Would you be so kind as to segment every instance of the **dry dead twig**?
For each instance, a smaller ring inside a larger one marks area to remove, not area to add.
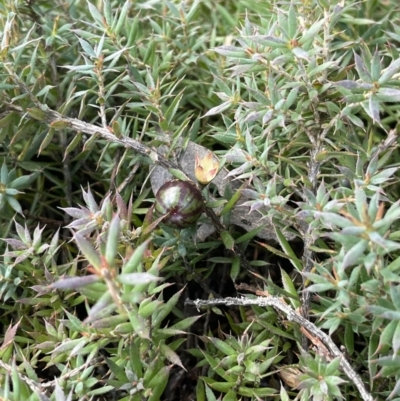
[[[333,358],[339,358],[341,368],[347,376],[354,384],[357,388],[361,396],[364,401],[373,401],[373,396],[369,393],[360,377],[354,370],[351,365],[337,346],[328,335],[288,305],[280,297],[270,296],[259,296],[254,299],[244,297],[240,298],[234,298],[230,297],[221,299],[199,300],[186,300],[186,303],[194,305],[198,309],[205,307],[220,305],[230,306],[234,305],[239,306],[247,306],[256,305],[262,307],[271,306],[278,311],[283,312],[289,321],[292,321],[300,325],[304,334],[318,347],[323,347],[321,349]]]

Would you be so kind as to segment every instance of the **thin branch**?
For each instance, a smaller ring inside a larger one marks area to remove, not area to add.
[[[317,160],[317,155],[323,150],[323,144],[324,132],[320,132],[318,129],[309,129],[308,127],[302,126],[312,146],[309,157],[308,168],[308,179],[311,186],[311,190],[314,194],[317,190],[318,180],[318,176],[320,172],[321,162]],[[304,239],[304,249],[302,258],[304,269],[303,267],[303,272],[310,272],[313,266],[314,253],[311,249],[314,242],[312,235],[314,228],[310,225],[305,233],[303,233]],[[302,313],[305,318],[308,319],[310,306],[310,293],[305,291],[302,295]],[[318,109],[318,98],[314,98],[310,105],[314,115],[315,126],[320,126],[321,119]],[[312,90],[313,86],[309,79],[304,66],[300,59],[298,63],[299,68],[303,73],[303,78],[307,87]],[[308,346],[308,342],[307,338],[304,334],[302,337],[302,349],[307,350]],[[306,280],[305,276],[303,276],[303,286],[305,286]],[[301,196],[306,199],[306,196]]]
[[[184,173],[180,165],[166,158],[158,149],[144,145],[139,141],[123,136],[117,137],[107,125],[104,113],[100,113],[103,126],[101,127],[87,123],[79,119],[67,117],[49,108],[45,105],[39,102],[22,80],[18,77],[9,65],[5,68],[16,83],[17,83],[22,91],[28,94],[31,100],[40,111],[39,114],[31,113],[31,117],[35,118],[46,123],[51,126],[55,123],[62,123],[63,128],[85,133],[92,136],[96,134],[109,142],[117,143],[126,148],[130,148],[142,155],[151,158],[153,162],[167,169],[177,169]],[[231,251],[234,256],[238,256],[243,267],[248,271],[254,271],[240,247],[235,244]],[[206,213],[211,220],[219,234],[226,229],[212,208],[206,208]],[[14,111],[20,114],[25,114],[24,110],[20,107],[15,105],[6,103],[5,108],[10,112]],[[100,94],[103,94],[102,89],[101,74],[98,70]]]
[[[35,101],[35,105],[44,113],[44,122],[50,125],[56,122],[63,122],[66,129],[70,129],[78,132],[82,132],[92,136],[96,134],[109,142],[117,143],[126,148],[129,148],[144,156],[151,158],[153,162],[167,169],[176,169],[184,172],[178,163],[173,162],[162,155],[159,150],[153,147],[149,147],[134,139],[127,137],[118,137],[113,134],[110,129],[94,125],[75,118],[67,117]],[[239,257],[242,266],[248,271],[254,271],[254,270],[239,246],[235,245],[231,251],[234,255]],[[226,229],[212,208],[206,208],[206,215],[210,218],[218,233],[226,230]],[[12,104],[6,104],[5,107],[7,112],[16,112],[20,114],[24,114],[24,110],[20,107]]]
[[[122,193],[124,189],[128,186],[133,179],[136,174],[136,173],[140,166],[140,163],[134,163],[136,164],[132,167],[128,173],[127,177],[124,180],[118,187],[116,190],[117,193]]]
[[[322,149],[322,142],[320,138],[317,138],[314,142],[313,148],[310,155],[309,170],[308,178],[311,184],[314,193],[316,190],[321,163],[317,162],[315,157]],[[311,272],[314,263],[313,259],[314,257],[314,253],[311,248],[314,242],[312,234],[314,230],[310,224],[304,234],[304,249],[302,258],[304,267],[302,272]],[[305,319],[308,319],[310,306],[310,292],[304,291],[302,294],[302,313]],[[302,335],[302,348],[306,350],[308,346],[307,336]],[[308,135],[311,141],[312,134]],[[304,275],[303,286],[305,283],[305,277]]]
[[[392,129],[389,133],[385,140],[380,142],[380,143],[372,153],[371,155],[371,159],[374,157],[379,155],[384,152],[396,143],[397,140],[399,135],[397,134],[396,129]]]
[[[104,78],[102,73],[103,63],[103,57],[99,57],[97,61],[95,66],[94,71],[97,77],[98,83],[98,91],[99,99],[98,97],[99,109],[99,114],[102,124],[103,128],[107,129],[108,125],[106,115],[105,101],[105,97]]]
[[[55,111],[48,108],[44,105],[35,103],[45,115],[44,120],[47,124],[51,125],[52,123],[61,122],[65,123],[65,127],[77,132],[82,132],[92,136],[96,134],[109,142],[117,143],[126,148],[129,148],[144,156],[149,157],[156,163],[167,169],[174,168],[179,170],[179,166],[174,162],[167,159],[155,148],[146,146],[134,139],[127,137],[116,137],[109,129],[91,124],[75,118],[67,117]],[[14,111],[24,115],[24,111],[21,107],[11,104],[6,104],[5,107],[9,112]]]
[[[314,145],[310,153],[309,171],[308,178],[311,184],[311,190],[315,193],[317,190],[318,179],[322,162],[318,161],[318,155],[323,149],[323,144],[327,135],[335,124],[338,117],[331,120],[327,127],[319,134],[316,134],[314,139],[314,133],[306,131],[311,143]],[[311,248],[314,243],[313,233],[314,229],[311,224],[303,234],[304,238],[304,249],[302,258],[304,266],[303,273],[307,273],[312,270],[314,263],[314,253]],[[303,291],[302,296],[302,314],[307,320],[309,316],[311,293],[307,291]],[[302,347],[306,350],[308,345],[307,336],[303,335],[302,342]],[[303,284],[305,284],[306,276],[303,276]],[[316,115],[319,114],[315,110]],[[302,197],[306,200],[306,196]]]
[[[224,305],[229,306],[233,305],[240,306],[247,306],[256,305],[262,307],[271,306],[277,310],[283,312],[289,321],[295,322],[321,341],[329,351],[333,358],[339,358],[341,368],[357,388],[361,396],[364,401],[373,401],[373,396],[369,393],[360,377],[354,370],[343,354],[329,336],[311,322],[303,317],[278,297],[270,296],[265,297],[259,297],[252,299],[243,297],[241,298],[231,298],[203,300],[186,300],[185,303],[194,305],[198,310],[203,307],[207,307],[219,305]]]
[[[43,399],[48,399],[46,395],[45,396],[46,389],[52,388],[56,386],[56,381],[63,381],[71,378],[77,375],[82,371],[86,369],[91,366],[97,365],[103,362],[102,356],[97,358],[89,359],[82,365],[51,381],[40,383],[38,383],[32,380],[25,375],[21,373],[17,370],[17,372],[19,379],[26,383],[30,388],[34,392],[40,394],[40,396],[46,397]],[[13,371],[13,367],[0,359],[0,368],[5,370],[11,375]],[[18,369],[18,367],[15,368]]]
[[[313,192],[316,191],[320,169],[322,163],[317,161],[316,157],[321,150],[322,152],[322,147],[323,141],[331,128],[333,127],[337,118],[333,118],[329,124],[317,139],[313,138],[312,132],[309,134],[309,138],[313,145],[310,156],[309,171],[308,178],[311,183]],[[302,259],[304,264],[304,268],[303,272],[310,272],[313,266],[314,253],[311,249],[314,242],[313,235],[313,230],[312,226],[308,226],[307,232],[303,233],[304,237],[304,250]],[[391,130],[384,142],[383,140],[370,157],[376,157],[391,147],[396,143],[398,136],[395,130]],[[305,290],[302,295],[302,315],[308,320],[310,307],[311,293]],[[307,337],[303,336],[302,346],[305,350],[307,347]]]
[[[40,384],[37,383],[26,376],[18,372],[17,367],[14,367],[17,371],[17,374],[20,380],[26,383],[29,388],[36,394],[40,395],[41,399],[44,400],[50,400],[43,391]],[[4,362],[0,359],[0,368],[5,369],[10,376],[13,372],[13,367],[10,365]]]

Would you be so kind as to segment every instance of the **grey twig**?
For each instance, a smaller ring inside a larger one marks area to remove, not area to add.
[[[20,380],[26,383],[29,388],[35,393],[39,395],[42,400],[50,401],[50,400],[45,394],[42,389],[40,385],[26,376],[17,371],[17,374]],[[14,367],[14,368],[10,365],[0,360],[0,368],[4,369],[10,375],[12,375],[13,371],[13,369],[17,369],[17,367]]]
[[[129,148],[139,153],[144,156],[150,157],[156,163],[167,169],[172,168],[179,169],[178,165],[164,157],[157,149],[146,146],[134,139],[127,137],[116,137],[109,129],[91,124],[75,118],[67,117],[55,111],[50,109],[43,105],[35,104],[44,112],[45,118],[45,122],[50,125],[56,122],[65,122],[65,127],[77,132],[82,132],[92,136],[97,134],[107,141],[117,143],[126,148]],[[6,109],[20,113],[24,113],[24,111],[21,107],[11,104],[5,105]]]
[[[72,370],[56,379],[48,382],[38,383],[32,380],[25,375],[21,373],[17,370],[17,372],[19,379],[26,383],[32,391],[40,395],[42,400],[50,400],[46,395],[46,389],[52,388],[56,385],[56,381],[67,380],[75,376],[90,366],[92,366],[103,362],[103,358],[92,358],[94,359],[89,359],[82,365]],[[0,368],[4,369],[7,373],[11,375],[13,371],[13,367],[10,365],[0,360]],[[18,369],[17,367],[14,369]]]
[[[82,132],[91,135],[98,135],[109,142],[117,143],[126,148],[129,148],[144,156],[149,157],[157,164],[167,169],[176,169],[183,172],[179,164],[166,158],[159,150],[153,147],[151,148],[134,139],[127,137],[118,137],[113,134],[108,127],[102,127],[87,123],[79,119],[64,116],[56,111],[52,110],[36,101],[35,104],[44,114],[44,122],[50,125],[57,122],[63,122],[66,129],[70,129],[77,132]],[[235,245],[231,253],[240,258],[241,264],[247,271],[254,271],[246,257],[238,246]],[[206,213],[211,220],[219,234],[226,229],[215,214],[214,210],[210,208],[206,208]],[[21,107],[11,104],[6,104],[5,107],[10,112],[14,111],[20,114],[25,113]]]
[[[245,306],[256,305],[262,307],[271,306],[277,310],[283,312],[289,321],[295,322],[305,329],[323,343],[334,358],[339,358],[340,365],[344,372],[357,388],[361,396],[364,401],[373,401],[373,396],[369,393],[360,377],[354,370],[343,354],[329,336],[311,322],[302,316],[278,297],[270,296],[258,297],[254,299],[245,297],[239,298],[230,298],[203,300],[186,300],[186,303],[195,305],[198,310],[199,308],[220,305],[232,306],[230,305]]]
[[[389,132],[389,133],[385,140],[380,143],[376,148],[375,151],[371,154],[371,158],[379,155],[395,144],[398,138],[398,135],[395,128]]]

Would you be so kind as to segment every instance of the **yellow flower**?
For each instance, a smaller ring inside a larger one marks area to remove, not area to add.
[[[213,152],[208,152],[206,156],[201,159],[196,155],[195,166],[195,175],[198,182],[202,185],[206,185],[210,183],[215,177],[217,175],[219,163],[214,157]]]

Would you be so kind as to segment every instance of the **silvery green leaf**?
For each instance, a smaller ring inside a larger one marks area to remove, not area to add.
[[[46,243],[44,244],[43,244],[36,249],[36,253],[39,255],[41,254],[50,247],[50,245]]]
[[[264,116],[262,120],[262,124],[264,125],[268,123],[272,118],[274,115],[274,110],[270,109],[271,110],[268,110],[266,114]]]
[[[312,40],[318,33],[321,29],[326,20],[326,18],[320,20],[315,22],[303,35],[299,40],[299,43],[302,45],[306,44],[309,40]]]
[[[218,76],[213,74],[213,78],[219,89],[224,93],[229,96],[233,96],[233,92],[230,86],[225,81],[225,79],[222,79]],[[225,100],[227,99],[223,99],[221,100]]]
[[[347,251],[344,258],[342,262],[342,269],[344,269],[357,263],[358,260],[363,254],[368,245],[368,241],[366,240],[360,240],[359,242]]]
[[[308,52],[299,47],[295,47],[292,51],[294,55],[298,58],[303,59],[307,61],[309,60],[309,56]]]
[[[218,114],[230,108],[231,106],[231,101],[228,101],[210,109],[203,117],[209,116],[213,115]]]
[[[12,208],[13,210],[21,215],[23,215],[23,213],[22,208],[20,204],[14,197],[5,195],[5,198],[8,203]]]
[[[89,340],[89,338],[82,337],[77,339],[72,340],[68,339],[63,341],[63,343],[55,348],[51,353],[52,358],[60,354],[68,352],[68,353],[79,344],[81,344],[86,345]]]
[[[67,399],[64,392],[60,386],[57,379],[55,379],[55,390],[54,395],[55,393],[55,399],[59,400],[60,401],[70,401],[72,400],[73,390],[72,388],[69,394]],[[47,400],[42,399],[39,401],[45,401]],[[49,398],[48,400],[50,400]]]
[[[8,169],[4,159],[2,166],[0,175],[1,183],[3,184],[8,184]]]
[[[373,85],[368,83],[354,81],[352,80],[344,80],[336,82],[336,84],[346,89],[352,90],[353,91],[357,90],[362,91],[370,90],[373,89]]]
[[[394,174],[398,169],[398,167],[392,167],[394,168],[389,168],[385,170],[384,170],[379,173],[375,175],[371,178],[370,183],[376,185],[383,183],[387,181],[394,176]]]
[[[357,187],[355,191],[355,204],[359,217],[360,221],[367,209],[367,198],[365,193],[363,189],[358,187]]]
[[[124,284],[133,285],[147,284],[155,281],[160,280],[160,278],[148,273],[130,273],[126,274],[122,274],[118,275],[116,279],[120,282]]]
[[[365,126],[363,121],[360,118],[353,114],[349,114],[347,117],[353,124],[363,129],[364,129]]]
[[[393,284],[391,285],[390,286],[390,294],[393,304],[398,312],[399,310],[400,312],[400,286],[398,283],[397,285]]]
[[[25,192],[18,191],[17,189],[9,188],[5,188],[5,189],[4,193],[11,196],[15,196],[19,194],[23,194]]]
[[[319,218],[326,224],[337,226],[341,228],[351,227],[354,225],[351,221],[344,217],[334,213],[328,212],[320,212],[318,211],[314,213],[314,218]]]
[[[336,66],[336,63],[333,61],[328,61],[326,62],[321,64],[317,66],[307,73],[307,76],[310,78],[320,73],[329,69],[333,66]]]
[[[21,250],[26,249],[26,244],[23,242],[19,240],[10,238],[2,239],[2,241],[6,242],[9,245],[15,250]],[[7,252],[6,253],[7,255]]]
[[[144,253],[147,248],[148,242],[144,242],[137,247],[134,252],[130,258],[124,265],[122,269],[122,273],[125,274],[130,274],[139,270],[140,265],[141,265]]]
[[[39,225],[35,228],[34,232],[32,245],[35,249],[36,248],[39,246],[40,246],[42,238],[42,233],[45,228],[45,226],[44,226],[40,229]]]
[[[8,185],[9,188],[20,189],[26,188],[30,186],[35,180],[37,177],[39,173],[35,171],[35,173],[28,175],[22,176],[15,179],[11,182]]]
[[[228,70],[232,71],[232,73],[231,77],[234,77],[239,76],[247,72],[252,68],[254,64],[242,64],[234,66],[233,66],[228,69]]]
[[[377,254],[374,252],[370,252],[364,259],[363,261],[364,265],[368,272],[370,272],[370,271],[375,264],[377,259]],[[353,272],[352,273],[353,275]]]
[[[116,22],[115,26],[112,27],[112,29],[116,36],[117,35],[118,35],[124,24],[127,17],[128,10],[131,3],[130,0],[127,0],[122,7],[117,21]]]
[[[380,118],[379,111],[380,113],[379,101],[376,95],[371,95],[368,102],[368,107],[366,110],[369,115],[373,120],[375,122],[380,123]],[[364,106],[365,101],[361,104]]]
[[[85,219],[89,217],[91,213],[88,209],[81,207],[80,209],[72,207],[69,207],[65,208],[59,208],[74,218],[85,218]]]
[[[298,94],[299,90],[299,87],[294,87],[289,93],[289,94],[286,99],[282,108],[284,110],[288,110],[294,104],[297,99]]]
[[[259,121],[263,119],[263,117],[266,113],[266,111],[264,110],[262,111],[253,111],[249,113],[243,121],[244,122],[248,122]]]
[[[358,236],[362,234],[366,231],[366,227],[361,227],[354,226],[350,227],[347,227],[342,230],[341,233],[345,235]]]
[[[385,318],[391,320],[400,320],[400,311],[397,311],[383,307],[376,305],[371,305],[367,307],[369,311],[375,315],[377,315]]]
[[[393,103],[400,102],[400,91],[399,89],[391,88],[380,88],[376,94],[375,93],[376,98],[384,102],[389,102]]]
[[[383,72],[378,82],[381,86],[382,85],[388,82],[393,76],[395,74],[400,71],[400,57],[399,59],[392,61],[392,62],[387,68],[382,71]]]
[[[214,47],[214,51],[224,56],[226,56],[234,58],[247,58],[248,56],[246,52],[243,48],[239,47],[232,46],[228,46],[224,45],[226,46],[222,46],[215,48]]]
[[[233,177],[238,176],[248,169],[252,166],[252,163],[250,162],[246,162],[244,163],[238,167],[230,171],[227,175],[227,177]]]
[[[88,56],[95,58],[97,57],[95,52],[91,45],[86,41],[83,39],[78,37],[78,39],[83,50]]]
[[[288,42],[285,40],[275,36],[269,35],[265,36],[259,35],[255,35],[251,36],[248,36],[249,39],[255,41],[253,42],[259,43],[263,45],[268,46],[272,48],[286,48]]]
[[[400,249],[400,243],[389,240],[381,236],[378,232],[374,231],[373,232],[369,232],[368,235],[371,241],[372,241],[383,248],[386,252],[394,251],[395,250]]]
[[[85,323],[89,323],[95,321],[104,315],[100,314],[104,311],[110,313],[117,308],[117,305],[112,301],[112,297],[110,293],[109,292],[105,292],[90,309],[88,316],[85,320]]]
[[[120,236],[120,219],[118,215],[115,215],[109,227],[105,253],[105,257],[107,262],[109,266],[113,266],[115,263],[115,258],[117,254],[118,248],[118,243]]]
[[[99,211],[99,208],[90,190],[90,188],[89,187],[87,193],[86,191],[82,189],[83,198],[84,198],[86,204],[92,213],[95,213]]]
[[[100,277],[96,275],[85,275],[87,276],[77,277],[73,277],[60,279],[60,280],[50,285],[51,288],[62,289],[64,290],[71,289],[79,288],[100,281]]]
[[[373,81],[371,75],[366,66],[364,61],[358,54],[354,53],[355,62],[357,71],[361,80],[367,83],[372,83]]]
[[[400,217],[400,200],[391,205],[389,209],[386,212],[384,217],[393,221]]]
[[[325,283],[313,284],[307,287],[302,291],[305,292],[322,292],[330,290],[335,289],[335,285],[331,283],[327,282]]]
[[[289,55],[281,55],[283,56],[279,56],[273,59],[271,63],[274,66],[276,66],[284,64],[290,61],[292,57]]]
[[[97,227],[97,225],[96,221],[92,220],[89,218],[86,217],[81,219],[75,220],[68,225],[67,227],[69,228],[80,229],[84,227],[87,228],[91,228],[93,229]]]
[[[371,62],[371,72],[372,80],[375,82],[379,80],[381,73],[381,66],[380,53],[378,50],[378,48],[376,48],[372,59]]]
[[[87,4],[89,11],[91,14],[93,18],[98,24],[99,26],[103,26],[103,17],[101,13],[99,11],[91,2],[87,0]]]
[[[400,321],[399,321],[393,335],[392,343],[393,345],[393,350],[394,354],[398,354],[397,353],[400,348]]]
[[[79,233],[74,234],[74,238],[81,252],[96,270],[100,271],[101,267],[102,267],[102,263],[99,255],[90,242]]]
[[[344,207],[345,203],[335,199],[333,199],[325,204],[323,207],[323,211],[326,212],[338,212]],[[329,195],[329,193],[326,194]]]
[[[384,201],[389,201],[389,200],[385,195],[384,197],[385,192],[383,190],[380,186],[372,185],[367,185],[366,188],[374,192],[379,192],[381,195],[381,200]]]
[[[297,32],[298,26],[297,15],[297,11],[293,4],[294,3],[291,3],[288,14],[288,24],[287,22],[288,30],[288,34],[291,39],[294,39]]]
[[[354,94],[343,93],[345,94],[344,99],[345,102],[350,103],[359,103],[365,101],[365,97],[364,93],[360,94],[356,94],[356,91],[354,91]],[[364,92],[364,91],[365,90],[361,91]],[[340,89],[340,86],[339,87]]]

